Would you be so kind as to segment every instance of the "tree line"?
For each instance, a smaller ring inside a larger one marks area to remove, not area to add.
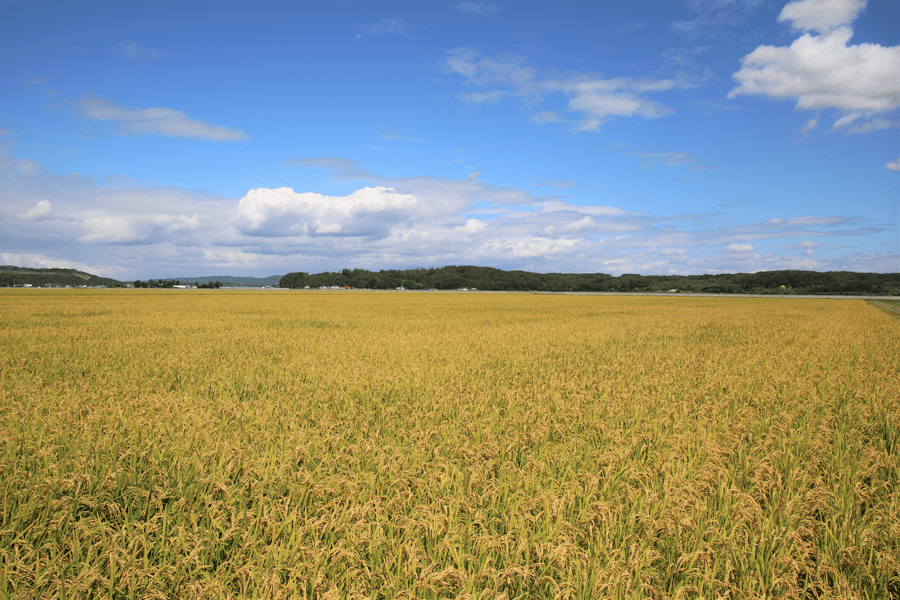
[[[173,280],[163,279],[157,280],[151,279],[147,281],[137,280],[133,282],[133,288],[142,288],[169,289],[179,285],[183,285],[205,289],[218,289],[222,286],[221,282],[217,281],[205,283],[191,283],[187,282],[183,283],[179,280]]]
[[[280,279],[279,287],[297,289],[339,286],[360,289],[393,289],[401,287],[412,290],[465,288],[492,291],[603,292],[664,292],[672,290],[689,293],[805,294],[876,295],[900,295],[900,273],[863,273],[843,271],[820,272],[793,270],[768,271],[748,273],[693,275],[653,275],[625,274],[618,276],[600,273],[571,274],[567,273],[539,273],[472,266],[447,266],[442,268],[373,271],[354,269],[314,274],[303,272],[288,273]]]

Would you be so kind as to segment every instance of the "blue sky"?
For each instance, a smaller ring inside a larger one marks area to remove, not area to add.
[[[407,1],[325,2],[59,2],[0,0],[0,263],[36,267],[71,267],[124,280],[217,274],[264,275],[349,268],[384,269],[468,264],[545,272],[687,274],[792,269],[900,272],[900,137],[900,7],[887,0],[713,0],[602,2]]]

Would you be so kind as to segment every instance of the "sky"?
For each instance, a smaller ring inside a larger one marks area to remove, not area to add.
[[[899,272],[900,266],[900,6],[896,0],[632,0],[628,2],[495,0],[273,1],[0,0],[0,265],[73,268],[121,280],[216,275],[262,276],[359,268],[373,270],[473,265],[540,272],[694,274],[788,269]]]

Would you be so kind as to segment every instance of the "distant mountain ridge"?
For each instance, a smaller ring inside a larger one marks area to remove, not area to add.
[[[0,287],[22,287],[26,286],[43,287],[123,287],[127,284],[114,279],[102,277],[74,269],[54,268],[34,268],[5,265],[0,267]]]

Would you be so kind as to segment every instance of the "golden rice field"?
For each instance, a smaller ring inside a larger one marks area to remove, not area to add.
[[[900,319],[861,300],[758,298],[680,298],[507,294],[109,290],[4,290],[0,300],[0,598],[366,598],[553,599],[636,598],[900,598]]]

